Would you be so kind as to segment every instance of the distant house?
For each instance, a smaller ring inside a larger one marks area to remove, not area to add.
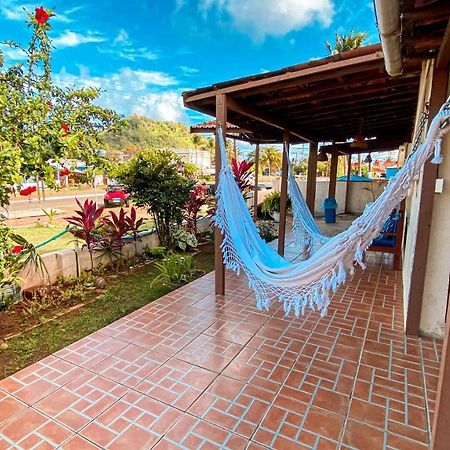
[[[173,149],[172,151],[180,157],[183,162],[187,162],[195,164],[199,169],[202,174],[212,174],[213,172],[212,164],[211,153],[205,150],[195,149]]]

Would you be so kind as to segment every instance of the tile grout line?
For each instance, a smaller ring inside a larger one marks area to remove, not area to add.
[[[374,307],[375,302],[375,298],[378,288],[381,276],[383,264],[382,261],[377,272],[376,281],[376,287],[373,293],[371,304],[370,312],[366,329],[364,334],[362,346],[360,355],[357,364],[357,368],[350,393],[349,401],[344,417],[344,422],[342,426],[338,441],[338,445],[342,447],[345,434],[347,427],[351,405],[354,397],[353,396],[358,378],[358,374],[361,366],[361,362],[364,352],[364,348],[366,343],[367,337],[369,330],[370,319],[372,315]]]

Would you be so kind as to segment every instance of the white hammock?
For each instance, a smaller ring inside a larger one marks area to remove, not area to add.
[[[284,313],[304,314],[307,306],[320,311],[322,316],[327,313],[330,297],[340,284],[345,283],[347,270],[353,273],[355,261],[364,269],[363,253],[379,233],[387,217],[395,206],[405,197],[412,181],[435,149],[434,163],[441,162],[440,146],[442,137],[450,128],[450,105],[447,101],[435,117],[430,125],[425,141],[411,156],[400,171],[391,179],[383,192],[351,225],[347,230],[334,237],[326,239],[309,259],[298,263],[291,263],[279,256],[259,235],[229,165],[221,128],[217,128],[222,164],[216,195],[217,206],[214,222],[221,229],[223,237],[222,251],[225,267],[239,273],[242,268],[248,277],[250,288],[255,291],[257,308],[268,309],[275,298],[284,303]],[[311,220],[305,219],[306,240],[320,233]],[[291,182],[291,189],[295,186]]]

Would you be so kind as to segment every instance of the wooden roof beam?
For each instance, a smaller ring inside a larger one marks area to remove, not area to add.
[[[400,79],[392,79],[381,78],[367,81],[367,80],[357,82],[349,81],[347,86],[351,90],[343,93],[338,90],[336,84],[304,93],[277,97],[273,97],[269,99],[258,101],[257,104],[263,106],[275,105],[275,107],[281,106],[281,102],[286,105],[293,101],[307,100],[318,101],[323,100],[327,101],[339,98],[344,98],[349,96],[349,92],[353,95],[369,92],[373,93],[396,89],[400,90],[407,86],[413,86],[417,89],[419,82],[419,73],[406,74]]]
[[[335,96],[332,96],[328,99],[324,98],[312,100],[305,103],[305,107],[309,108],[312,106],[318,106],[320,109],[320,105],[323,104],[323,111],[330,109],[336,109],[336,105],[329,106],[338,100],[343,98],[346,106],[354,105],[358,105],[372,101],[378,101],[381,103],[385,98],[393,101],[397,98],[404,99],[408,96],[413,96],[416,100],[417,96],[418,86],[413,84],[411,87],[405,88],[395,92],[387,92],[380,90],[366,91],[365,96],[361,95],[359,96],[347,93],[347,95],[339,94]],[[284,105],[278,105],[270,109],[273,111],[287,112],[292,109],[298,109],[299,105],[297,104],[286,104]]]
[[[227,98],[227,105],[229,110],[233,111],[278,129],[283,131],[286,130],[290,130],[291,134],[303,140],[310,142],[315,142],[318,140],[306,133],[301,132],[295,129],[291,124],[280,121],[260,111],[255,110],[241,102],[229,96]]]
[[[439,52],[437,57],[436,68],[439,69],[444,69],[449,65],[450,61],[450,20],[449,18],[445,32]]]
[[[383,54],[380,50],[375,52],[368,54],[352,58],[329,62],[322,65],[309,67],[285,73],[256,80],[243,82],[240,84],[219,88],[213,86],[205,92],[195,94],[195,91],[187,92],[183,93],[185,103],[188,107],[190,103],[220,94],[234,94],[241,91],[246,91],[263,86],[301,78],[310,76],[319,77],[324,73],[336,77],[336,70],[339,70],[339,75],[343,74],[339,69],[350,68],[350,73],[359,71],[356,68],[360,65],[375,63],[383,60]]]

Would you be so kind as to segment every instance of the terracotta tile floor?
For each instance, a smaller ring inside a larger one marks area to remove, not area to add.
[[[365,272],[357,271],[352,279],[335,294],[327,318],[311,312],[304,317],[286,319],[277,304],[268,312],[259,312],[254,305],[254,298],[244,279],[228,274],[226,297],[214,296],[213,274],[209,274],[0,382],[0,448],[37,449],[56,448],[81,450],[100,448],[131,449],[210,449],[217,448],[240,449],[428,449],[437,382],[440,343],[434,340],[406,338],[403,332],[402,282],[400,272],[391,271],[386,257],[372,253],[368,259],[369,267]],[[288,255],[297,254],[293,244],[289,242]]]

